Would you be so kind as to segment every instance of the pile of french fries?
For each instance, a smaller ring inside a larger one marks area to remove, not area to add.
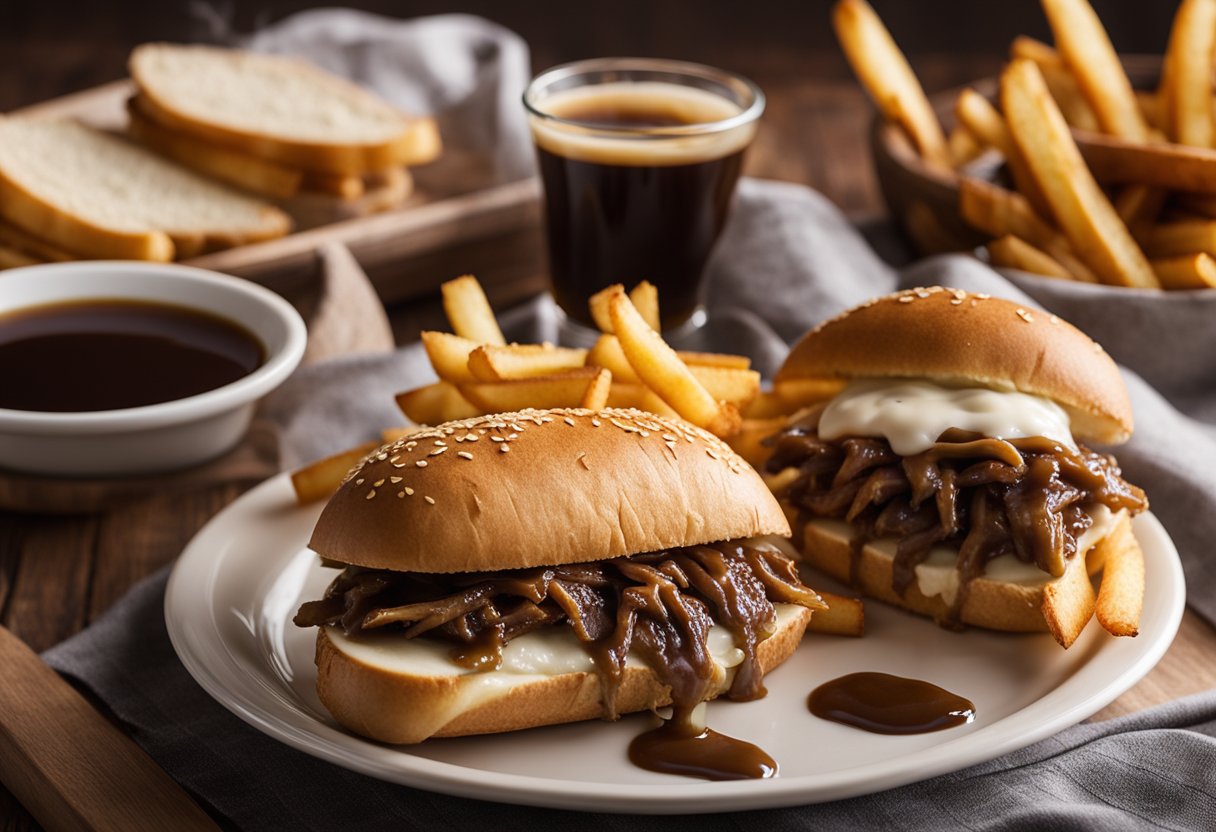
[[[834,10],[834,25],[849,62],[886,119],[902,128],[925,164],[959,178],[959,215],[969,225],[994,238],[986,247],[990,263],[1056,278],[1136,288],[1193,289],[1216,288],[1216,141],[1213,60],[1216,55],[1216,0],[1183,0],[1175,16],[1158,88],[1147,92],[1134,90],[1105,29],[1087,0],[1041,0],[1056,42],[1055,47],[1024,36],[1012,41],[1011,60],[1000,76],[999,107],[974,90],[965,88],[955,103],[956,126],[947,135],[910,66],[866,0],[839,0]],[[971,174],[988,153],[1001,156],[1012,188],[997,185]]]

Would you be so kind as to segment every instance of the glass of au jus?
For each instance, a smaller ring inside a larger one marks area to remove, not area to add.
[[[702,65],[659,59],[606,58],[561,65],[539,74],[526,89],[524,99],[543,180],[552,295],[563,315],[561,339],[569,344],[588,343],[596,335],[587,300],[603,287],[619,282],[628,288],[645,279],[658,287],[663,330],[677,340],[704,324],[702,280],[706,263],[725,223],[745,151],[753,139],[765,102],[759,87],[740,76]]]

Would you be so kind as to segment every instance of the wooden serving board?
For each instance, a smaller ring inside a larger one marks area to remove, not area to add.
[[[316,279],[318,267],[317,250],[328,243],[341,243],[356,257],[386,304],[433,294],[440,283],[460,273],[473,272],[489,290],[504,289],[512,299],[525,293],[512,285],[526,280],[528,292],[539,291],[544,270],[538,182],[533,179],[495,185],[487,161],[448,149],[436,163],[413,169],[415,192],[403,206],[385,212],[304,229],[277,240],[243,246],[185,261],[189,264],[251,279],[282,292],[298,290]],[[122,132],[126,123],[125,101],[135,92],[133,81],[122,80],[17,110],[11,114],[39,118],[72,118],[101,129]]]

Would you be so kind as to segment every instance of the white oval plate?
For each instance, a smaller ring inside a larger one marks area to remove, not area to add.
[[[707,716],[714,729],[759,744],[780,763],[776,779],[713,783],[636,769],[625,758],[629,740],[650,724],[648,715],[634,715],[613,723],[595,721],[492,736],[434,740],[415,746],[388,746],[357,737],[336,726],[315,695],[314,631],[297,629],[290,621],[300,601],[319,597],[333,575],[305,547],[321,505],[296,506],[288,477],[282,474],[251,491],[214,518],[187,547],[171,575],[164,605],[169,636],[186,669],[216,700],[261,731],[304,752],[377,778],[455,795],[531,805],[616,812],[663,813],[711,812],[804,804],[870,793],[967,767],[1030,744],[1090,716],[1132,686],[1160,659],[1176,633],[1185,603],[1185,586],[1176,550],[1159,522],[1149,514],[1136,518],[1134,528],[1145,552],[1147,589],[1139,637],[1112,639],[1093,620],[1072,649],[1062,651],[1048,635],[1009,635],[972,630],[959,634],[876,602],[867,603],[867,635],[861,639],[809,635],[790,660],[767,677],[768,697],[751,703],[711,702]],[[978,718],[970,725],[935,733],[903,737],[872,734],[815,718],[806,710],[806,697],[818,683],[863,669],[926,679],[974,701]]]

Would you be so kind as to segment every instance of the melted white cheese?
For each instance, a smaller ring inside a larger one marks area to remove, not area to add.
[[[972,387],[947,387],[921,380],[897,379],[866,379],[852,382],[825,407],[820,419],[818,431],[822,438],[832,440],[853,436],[886,438],[897,455],[909,456],[928,450],[946,430],[953,428],[976,432],[992,438],[1009,439],[1042,436],[1075,450],[1067,413],[1058,405],[1048,399],[1015,391],[1001,391]]]
[[[917,588],[925,597],[940,596],[948,605],[954,602],[960,583],[960,575],[956,567],[958,551],[941,545],[932,549],[926,559],[915,568]],[[988,562],[981,578],[1029,587],[1042,586],[1054,580],[1051,575],[1032,564],[1027,564],[1010,553],[996,557]],[[1078,539],[1077,548],[1082,557],[1113,529],[1123,512],[1113,513],[1103,504],[1094,504],[1087,509],[1094,522]],[[817,519],[809,520],[809,524],[841,538],[848,539],[853,531],[843,520]],[[893,558],[896,552],[896,540],[883,538],[869,542],[867,546]]]

